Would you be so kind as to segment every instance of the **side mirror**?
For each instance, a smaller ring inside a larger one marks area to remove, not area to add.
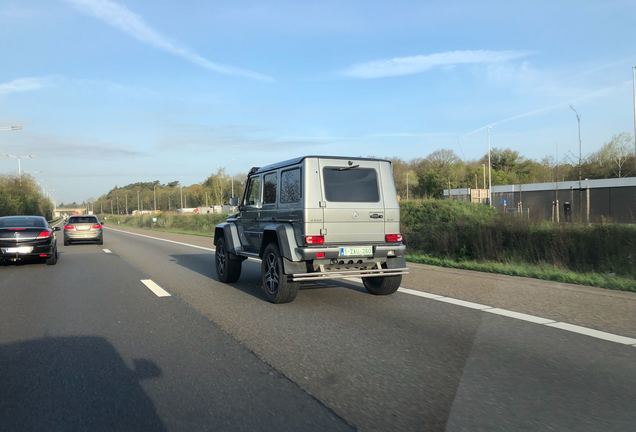
[[[58,226],[54,226],[56,227],[53,227],[53,231],[59,231],[62,229]]]
[[[238,204],[238,198],[236,197],[231,197],[229,200],[229,205],[232,206],[237,206]]]

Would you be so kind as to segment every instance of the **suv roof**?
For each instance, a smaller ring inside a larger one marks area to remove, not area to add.
[[[272,170],[281,168],[292,165],[295,165],[301,162],[307,158],[320,158],[329,159],[352,160],[380,161],[391,163],[391,161],[386,159],[363,157],[352,157],[338,156],[316,155],[308,155],[300,157],[279,162],[262,167],[254,167],[250,170],[249,174],[261,173]]]

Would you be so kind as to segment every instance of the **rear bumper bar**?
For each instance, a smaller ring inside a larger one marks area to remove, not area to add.
[[[380,269],[354,270],[332,271],[305,273],[299,273],[290,275],[291,281],[296,282],[326,279],[341,279],[355,277],[379,277],[405,275],[408,274],[408,268],[404,267],[402,268]]]

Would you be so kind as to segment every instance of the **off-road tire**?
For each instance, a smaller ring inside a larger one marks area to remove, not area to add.
[[[261,287],[268,301],[276,304],[287,303],[294,300],[299,290],[299,283],[290,281],[288,276],[283,273],[283,261],[278,247],[276,243],[269,243],[266,247],[263,253],[261,268]]]
[[[389,295],[395,293],[400,286],[402,278],[402,275],[396,276],[370,277],[362,278],[365,287],[368,292],[375,295]]]
[[[240,277],[242,264],[241,260],[235,259],[232,258],[230,253],[226,249],[225,242],[225,238],[221,238],[216,242],[215,259],[216,271],[219,281],[226,283],[232,283],[237,281]]]

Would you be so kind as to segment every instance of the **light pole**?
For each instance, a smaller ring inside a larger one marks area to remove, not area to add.
[[[489,206],[492,207],[492,179],[491,152],[491,128],[490,125],[487,129],[488,149],[488,188]]]
[[[635,165],[635,169],[636,167],[636,66],[632,66],[633,78],[633,94],[634,116],[634,147]]]
[[[24,159],[33,159],[33,155],[18,155],[6,154],[6,157],[13,159],[17,159],[18,163],[18,176],[21,181],[21,160]]]
[[[409,173],[407,168],[406,175],[406,199],[408,202],[409,198]]]
[[[0,126],[0,131],[15,131],[22,130],[22,126],[20,125],[10,125],[8,126]]]
[[[581,199],[582,179],[581,167],[582,161],[582,146],[581,142],[580,119],[580,115],[572,105],[569,105],[570,109],[575,113],[577,119],[578,133],[579,148],[578,167],[578,171],[579,193],[579,216],[582,221],[582,203]]]
[[[157,210],[156,191],[156,183],[153,187],[153,193],[154,209],[155,213]]]

